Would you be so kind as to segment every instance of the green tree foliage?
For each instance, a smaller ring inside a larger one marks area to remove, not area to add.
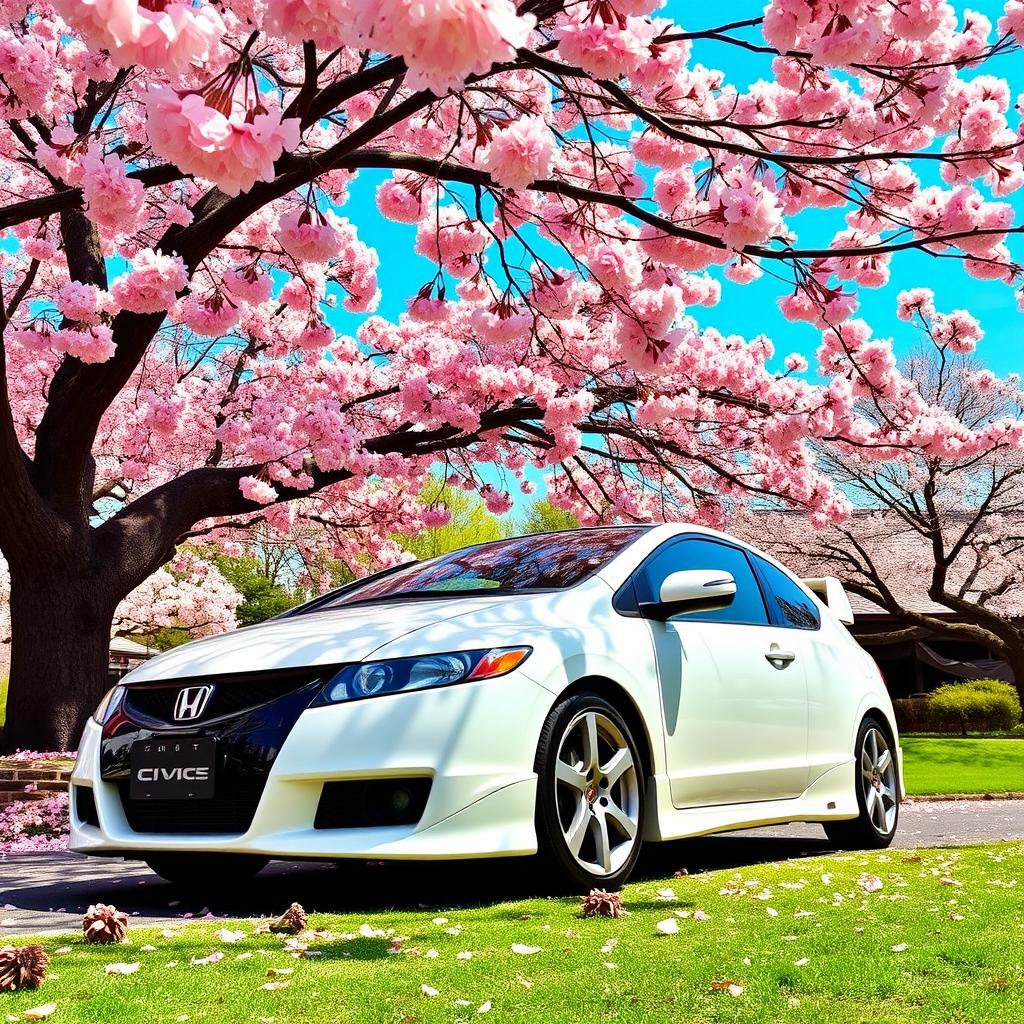
[[[534,534],[579,528],[580,524],[575,514],[559,508],[546,499],[539,499],[532,503],[526,516],[518,523],[516,532],[523,534]]]
[[[478,497],[434,479],[421,491],[420,500],[426,504],[446,507],[450,513],[450,522],[443,526],[433,527],[414,535],[397,534],[396,538],[401,545],[419,559],[426,559],[465,547],[505,538],[514,534],[514,525],[488,512],[483,501]]]
[[[232,556],[219,552],[211,552],[210,558],[224,577],[241,593],[244,599],[235,612],[240,627],[264,621],[289,609],[302,601],[306,595],[300,590],[291,591],[281,584],[274,582],[266,576],[258,559],[247,555]]]

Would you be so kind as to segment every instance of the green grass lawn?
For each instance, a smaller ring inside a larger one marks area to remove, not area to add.
[[[908,795],[989,793],[1013,791],[1024,791],[1024,740],[1008,739],[931,738],[902,735],[900,742],[904,752],[904,773]]]
[[[479,907],[311,916],[310,958],[293,959],[281,938],[254,934],[254,922],[185,923],[167,932],[132,930],[131,945],[96,947],[63,935],[42,940],[52,958],[49,978],[39,990],[0,995],[0,1014],[15,1022],[29,1008],[56,1003],[52,1020],[127,1024],[351,1022],[355,1024],[426,1024],[482,1020],[528,1024],[620,1022],[911,1022],[1011,1021],[1024,1019],[1024,844],[1007,844],[956,850],[835,855],[631,884],[622,893],[628,917],[581,919],[573,898],[534,899]],[[120,962],[141,965],[128,976],[107,976],[105,965]],[[230,945],[214,933],[225,926],[240,928],[246,937]],[[677,934],[659,934],[657,923],[675,921]],[[220,950],[219,963],[192,964]],[[502,879],[496,872],[493,889],[500,894]],[[513,952],[516,943],[536,952]]]

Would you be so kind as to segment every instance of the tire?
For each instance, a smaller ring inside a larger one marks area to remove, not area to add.
[[[155,874],[177,886],[205,892],[214,889],[231,888],[251,879],[268,864],[269,858],[245,854],[155,854],[146,858],[146,864]]]
[[[899,793],[896,763],[891,736],[886,726],[872,716],[861,722],[855,746],[854,783],[859,813],[856,819],[824,823],[824,828],[829,840],[839,849],[882,849],[890,845],[897,831],[899,812]]]
[[[593,692],[570,696],[552,709],[541,732],[535,763],[538,780],[536,824],[541,859],[572,889],[585,892],[593,888],[618,889],[630,875],[639,857],[645,810],[645,775],[637,744],[624,717],[610,702]]]

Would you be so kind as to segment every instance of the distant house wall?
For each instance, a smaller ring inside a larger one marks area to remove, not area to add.
[[[895,628],[891,618],[883,614],[862,614],[857,616],[852,631],[858,641],[876,661],[892,698],[902,698],[929,693],[937,686],[957,678],[990,676],[1012,679],[1012,674],[1005,662],[983,645],[961,640],[944,638],[938,635],[892,644],[873,642],[872,636],[890,632]],[[946,659],[955,663],[947,668],[941,663]]]

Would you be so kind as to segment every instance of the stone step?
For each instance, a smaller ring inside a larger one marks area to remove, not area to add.
[[[19,792],[0,791],[0,807],[20,802],[31,802],[44,800],[54,796],[53,792],[44,791],[30,792],[27,793],[23,791]]]
[[[67,790],[69,784],[65,781],[44,780],[27,782],[23,780],[10,781],[0,778],[0,792],[25,792],[27,786],[35,786],[35,791],[46,792],[62,792]]]
[[[33,781],[40,782],[47,781],[67,783],[70,778],[70,770],[65,770],[54,768],[26,768],[10,768],[0,769],[0,783],[11,782],[29,782]]]

